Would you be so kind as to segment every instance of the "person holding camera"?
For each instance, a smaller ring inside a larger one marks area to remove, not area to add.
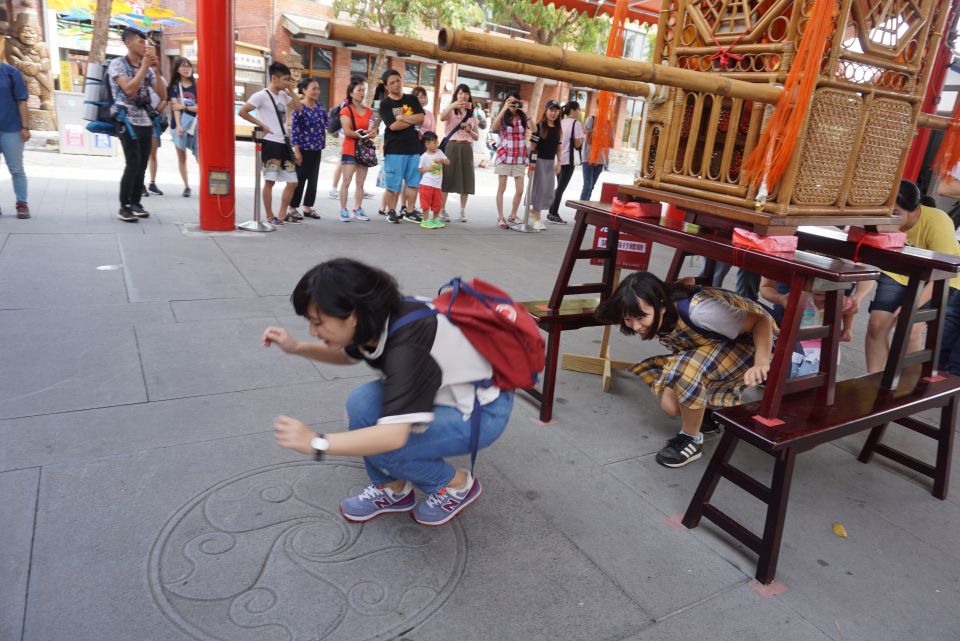
[[[149,213],[141,205],[144,180],[153,142],[154,111],[151,105],[150,87],[162,101],[167,99],[166,88],[159,75],[159,59],[153,46],[140,31],[129,27],[123,30],[121,37],[128,54],[111,61],[108,67],[108,75],[114,98],[111,112],[120,124],[119,138],[125,155],[125,166],[120,185],[118,218],[125,222],[138,222],[139,218],[149,217]]]
[[[522,108],[522,103],[518,94],[512,92],[491,124],[491,130],[498,132],[500,141],[497,148],[494,172],[498,177],[498,188],[496,199],[499,226],[504,229],[509,227],[503,213],[503,200],[508,177],[514,177],[515,188],[510,217],[510,221],[517,221],[517,213],[524,194],[524,174],[527,163],[527,143],[528,119]]]
[[[479,139],[478,123],[474,110],[474,103],[467,84],[459,84],[456,89],[454,101],[443,110],[440,119],[446,123],[447,134],[444,140],[446,144],[444,151],[451,164],[443,171],[441,221],[447,223],[450,219],[445,210],[448,193],[456,193],[460,195],[460,222],[468,222],[465,209],[469,196],[475,193],[475,178],[473,162],[473,142]]]
[[[270,224],[277,225],[288,223],[301,223],[302,221],[286,214],[298,182],[296,167],[302,160],[298,151],[291,146],[286,127],[288,107],[297,113],[302,107],[296,92],[292,90],[290,69],[284,63],[274,62],[269,66],[270,82],[266,88],[253,94],[241,108],[239,116],[263,130],[261,161],[264,184],[262,194],[264,209]],[[279,214],[283,219],[273,214],[272,203],[272,192],[274,184],[279,181],[287,183],[281,195]],[[257,110],[258,118],[249,115],[253,110]]]

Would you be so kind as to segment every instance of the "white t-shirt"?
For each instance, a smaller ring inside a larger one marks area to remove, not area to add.
[[[258,119],[262,122],[271,130],[270,134],[264,136],[265,140],[283,143],[284,137],[277,114],[278,109],[284,121],[284,129],[286,128],[287,112],[287,106],[292,98],[285,92],[267,95],[269,89],[264,89],[255,93],[249,98],[248,103],[256,107]],[[271,99],[271,95],[276,104],[276,110]]]
[[[428,152],[424,152],[420,157],[419,168],[432,168],[429,172],[421,174],[421,180],[419,184],[437,188],[441,188],[442,182],[442,166],[438,161],[447,159],[444,152],[438,150],[432,154]]]
[[[570,155],[571,143],[571,128],[573,132],[572,136],[573,140],[584,140],[584,134],[583,127],[580,121],[569,117],[561,120],[561,147],[559,154],[562,166],[570,164],[571,159]],[[574,160],[578,160],[580,152],[574,148]]]

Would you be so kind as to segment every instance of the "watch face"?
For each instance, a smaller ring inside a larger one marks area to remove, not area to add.
[[[316,450],[322,451],[326,451],[329,447],[329,442],[327,439],[320,437],[314,437],[310,442],[311,447]]]

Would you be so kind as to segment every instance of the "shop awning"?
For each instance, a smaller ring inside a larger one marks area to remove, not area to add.
[[[296,37],[311,36],[326,38],[326,33],[328,21],[295,14],[282,13],[281,25]]]
[[[603,15],[612,16],[617,4],[616,0],[529,0],[537,4],[547,4],[592,16]],[[628,0],[627,15],[626,21],[653,24],[657,24],[661,7],[661,0]]]

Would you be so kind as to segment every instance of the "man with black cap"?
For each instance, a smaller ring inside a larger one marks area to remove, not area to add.
[[[951,255],[960,256],[960,244],[956,239],[954,225],[946,212],[921,204],[921,193],[916,184],[902,179],[893,212],[905,220],[899,229],[907,234],[907,244],[913,247]],[[869,309],[870,314],[865,343],[867,369],[869,373],[883,371],[889,354],[889,336],[896,323],[907,288],[907,277],[883,271],[878,281],[877,290]],[[940,370],[960,375],[960,346],[956,345],[960,337],[960,275],[950,278],[947,309],[945,313],[939,364]],[[924,323],[918,323],[913,326],[908,347],[909,352],[919,351],[922,346]],[[919,302],[921,306],[927,305],[932,297],[932,282],[928,282],[921,293]]]

